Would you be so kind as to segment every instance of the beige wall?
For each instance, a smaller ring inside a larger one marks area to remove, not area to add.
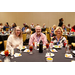
[[[38,22],[42,27],[43,23],[46,23],[46,26],[49,27],[51,26],[51,28],[53,24],[54,24],[58,25],[59,21],[59,18],[64,18],[64,23],[66,26],[69,22],[71,25],[71,26],[75,25],[75,12],[0,12],[0,22],[3,23],[4,26],[5,22],[8,22],[10,26],[14,21],[17,25],[18,25],[22,27],[23,27],[23,23],[27,23],[29,25],[33,22],[35,26]]]

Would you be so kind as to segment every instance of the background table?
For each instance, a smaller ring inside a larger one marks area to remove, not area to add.
[[[73,36],[69,36],[68,34],[67,38],[68,40],[68,44],[72,44],[70,43],[75,42],[75,35]]]

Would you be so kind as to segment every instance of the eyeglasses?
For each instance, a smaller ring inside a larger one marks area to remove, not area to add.
[[[21,30],[17,30],[15,31],[19,31]]]
[[[58,32],[63,32],[61,31],[55,31]]]

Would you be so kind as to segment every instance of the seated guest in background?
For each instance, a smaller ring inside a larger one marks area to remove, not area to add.
[[[43,25],[43,28],[46,28],[45,22]]]
[[[22,33],[23,31],[24,33],[26,23],[23,23]]]
[[[6,31],[6,28],[9,28],[9,26],[8,22],[6,22],[4,27],[3,28],[4,31]]]
[[[68,43],[67,42],[66,38],[62,36],[63,30],[61,27],[57,27],[54,32],[54,33],[57,35],[53,37],[51,41],[53,41],[54,46],[55,45],[58,45],[63,46],[64,43]]]
[[[11,28],[10,27],[11,31],[13,31],[13,29],[17,26],[16,23],[12,23],[12,27]]]
[[[23,40],[21,28],[18,26],[16,27],[15,27],[12,34],[8,37],[7,42],[6,50],[9,50],[17,48],[17,47],[22,48],[23,46]]]
[[[4,24],[0,23],[0,31],[2,31],[3,25]]]
[[[30,26],[30,28],[35,28],[33,22]]]
[[[42,40],[44,45],[46,45],[47,41],[46,35],[41,32],[41,27],[39,25],[35,27],[35,31],[37,31],[35,33],[31,35],[29,42],[29,45],[33,45],[33,42],[35,42],[39,43],[40,41],[41,40]]]
[[[31,28],[30,30],[29,26],[25,25],[25,29],[23,33],[27,33],[26,37],[26,41],[25,39],[24,44],[27,43],[29,43],[29,41],[31,33]]]
[[[71,27],[69,23],[67,26],[67,29],[68,27],[71,31]]]
[[[66,28],[67,27],[63,24],[62,26],[63,32],[66,31],[67,31]]]
[[[50,35],[51,37],[55,36],[54,31],[56,29],[56,25],[53,25],[53,26],[51,30]]]
[[[75,25],[71,28],[71,32],[75,32]]]

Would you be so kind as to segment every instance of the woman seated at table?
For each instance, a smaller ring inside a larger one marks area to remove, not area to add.
[[[22,48],[23,46],[23,40],[21,28],[18,26],[16,27],[15,27],[12,34],[8,37],[7,42],[6,50],[9,50],[17,48],[17,47]]]
[[[54,32],[54,33],[57,35],[53,37],[51,41],[53,41],[54,46],[55,45],[58,45],[63,46],[64,43],[68,44],[67,43],[67,42],[66,38],[62,36],[63,32],[62,28],[61,27],[57,27]]]

